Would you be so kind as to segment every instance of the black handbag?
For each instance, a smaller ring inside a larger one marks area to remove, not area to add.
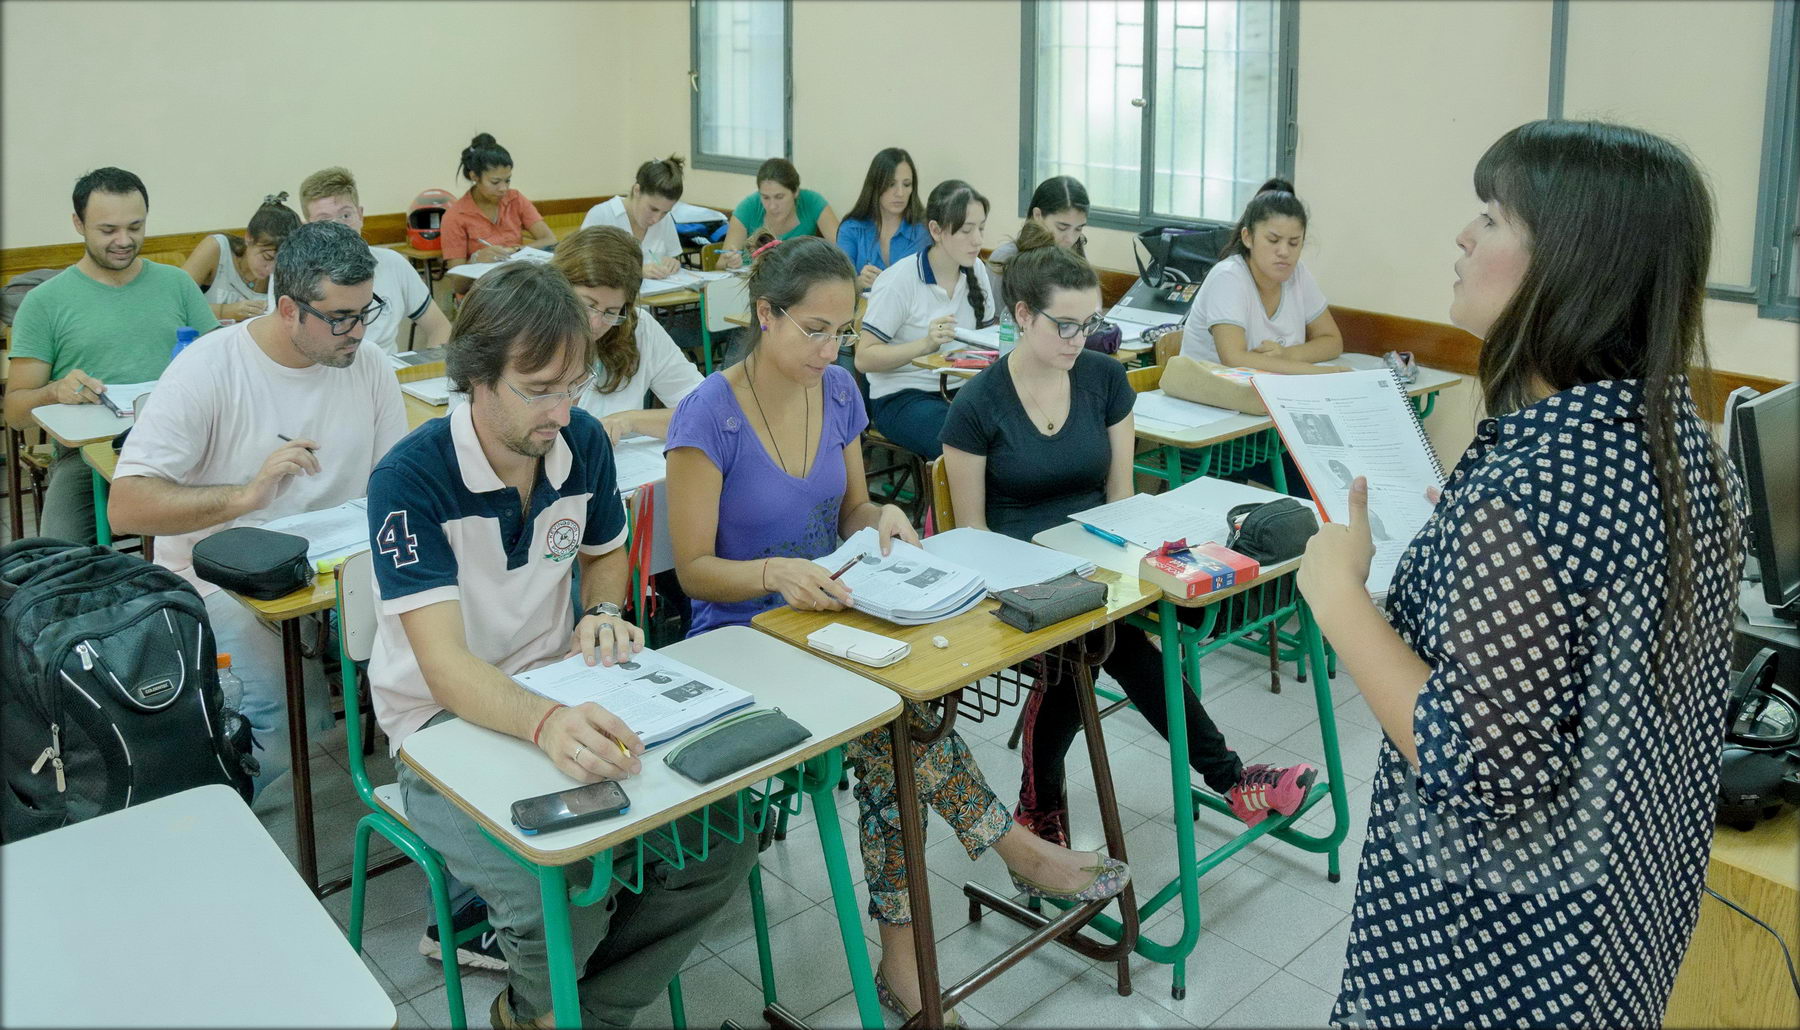
[[[1297,557],[1304,552],[1308,539],[1318,531],[1319,525],[1312,509],[1298,499],[1286,497],[1267,502],[1253,502],[1233,506],[1227,514],[1231,529],[1226,546],[1256,561],[1264,567]]]
[[[240,525],[198,540],[192,549],[193,570],[198,577],[235,593],[258,600],[271,600],[282,597],[313,582],[314,569],[307,559],[308,541],[302,536]]]
[[[1141,279],[1153,288],[1180,283],[1200,283],[1218,261],[1234,230],[1233,226],[1218,226],[1201,229],[1165,226],[1143,230],[1135,236],[1134,258],[1137,262]],[[1149,255],[1148,263],[1136,252],[1139,246]]]

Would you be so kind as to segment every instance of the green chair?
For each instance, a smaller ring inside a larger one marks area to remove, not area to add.
[[[357,665],[370,657],[375,637],[378,599],[372,573],[371,552],[363,551],[348,558],[338,569],[339,652],[350,776],[360,798],[370,811],[357,823],[351,884],[351,901],[347,937],[354,951],[361,952],[370,832],[379,833],[423,869],[428,879],[434,912],[444,940],[444,974],[451,1027],[461,1030],[467,1025],[459,969],[455,957],[456,948],[491,928],[485,920],[453,936],[447,871],[439,854],[412,830],[406,819],[401,792],[396,782],[374,788],[365,768]]]

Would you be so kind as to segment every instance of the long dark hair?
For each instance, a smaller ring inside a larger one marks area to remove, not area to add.
[[[756,320],[756,301],[765,299],[773,309],[784,310],[801,302],[812,288],[819,283],[832,281],[855,282],[856,274],[844,252],[834,244],[814,235],[780,241],[762,253],[753,264],[746,285],[752,315],[751,338],[745,350],[746,355],[760,343],[762,331]]]
[[[1679,425],[1694,414],[1687,375],[1695,367],[1710,380],[1702,317],[1713,230],[1713,209],[1706,183],[1689,155],[1668,140],[1638,129],[1604,122],[1539,120],[1503,134],[1484,154],[1474,170],[1474,189],[1483,202],[1497,202],[1528,234],[1530,257],[1520,286],[1487,332],[1480,355],[1479,373],[1489,414],[1504,414],[1534,403],[1540,382],[1555,391],[1612,378],[1642,380],[1648,452],[1660,487],[1668,566],[1660,653],[1671,647],[1678,624],[1690,616],[1697,578],[1689,520],[1692,482],[1681,464]],[[1730,497],[1723,460],[1715,450],[1709,471],[1722,499]],[[1735,542],[1736,509],[1727,500],[1722,507]]]
[[[992,210],[988,200],[963,180],[951,179],[940,183],[931,192],[925,206],[925,218],[927,222],[936,222],[947,234],[958,231],[966,224],[968,204],[979,203],[985,211]],[[984,318],[987,307],[987,295],[972,264],[961,268],[967,283],[972,310],[979,328],[992,323]]]
[[[1018,236],[1019,254],[1008,263],[1001,289],[1006,310],[1017,320],[1017,308],[1021,303],[1031,312],[1041,312],[1051,301],[1052,294],[1057,290],[1098,289],[1098,274],[1084,256],[1056,245],[1054,234],[1034,221],[1028,221]]]
[[[1234,227],[1229,240],[1220,253],[1221,259],[1248,254],[1248,249],[1241,241],[1247,229],[1253,235],[1257,226],[1272,217],[1289,216],[1298,219],[1304,234],[1308,223],[1307,210],[1296,195],[1293,184],[1285,179],[1271,178],[1261,185],[1257,192],[1247,204],[1241,217]]]
[[[904,164],[912,170],[914,182],[906,209],[901,216],[903,221],[918,224],[924,223],[923,205],[920,200],[918,167],[906,150],[896,147],[889,147],[877,152],[870,164],[858,198],[846,218],[868,220],[879,227],[880,220],[879,202],[881,195],[896,182],[898,166]]]
[[[605,376],[596,385],[599,394],[610,394],[620,389],[637,373],[641,358],[635,339],[638,315],[636,304],[642,281],[643,256],[641,246],[629,232],[613,226],[592,226],[579,230],[557,244],[550,263],[564,274],[573,287],[615,288],[621,290],[624,321],[607,329],[595,342],[596,358]]]

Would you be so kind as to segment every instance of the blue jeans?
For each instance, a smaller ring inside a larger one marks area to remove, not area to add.
[[[870,413],[876,427],[890,440],[928,460],[936,460],[942,453],[941,433],[949,408],[949,402],[935,391],[910,389],[869,400]]]
[[[232,669],[245,686],[240,712],[250,725],[257,745],[252,752],[261,768],[253,780],[253,797],[290,768],[293,760],[289,745],[288,712],[281,639],[278,628],[263,622],[246,606],[221,589],[204,600],[218,653],[231,655]],[[321,663],[314,661],[303,661],[307,723],[310,735],[330,729],[334,724]]]

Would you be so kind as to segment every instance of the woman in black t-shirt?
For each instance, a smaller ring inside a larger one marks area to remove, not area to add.
[[[957,393],[942,431],[943,456],[959,524],[1024,539],[1065,522],[1070,514],[1131,495],[1134,445],[1133,394],[1124,369],[1114,358],[1085,349],[1085,339],[1101,325],[1099,278],[1083,256],[1049,244],[1022,251],[1008,269],[1003,298],[1019,329],[1018,345]],[[1079,728],[1079,703],[1066,682],[1030,694],[1024,716],[1021,795],[1014,819],[1046,840],[1068,844],[1064,757]],[[1245,767],[1190,690],[1185,695],[1190,764],[1212,789],[1226,795],[1239,818],[1254,826],[1269,814],[1294,812],[1315,777],[1312,765]],[[1112,652],[1102,667],[1118,682],[1147,721],[1166,738],[1168,726],[1161,656],[1144,632],[1120,626]]]

